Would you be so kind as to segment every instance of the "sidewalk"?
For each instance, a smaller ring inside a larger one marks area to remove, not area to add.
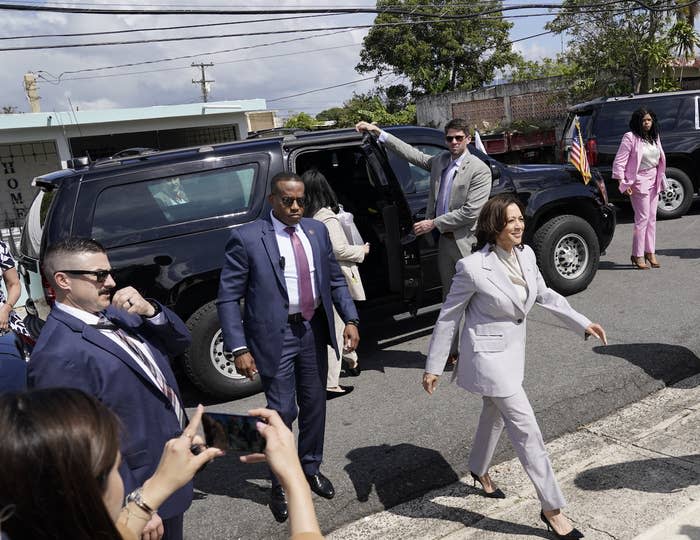
[[[700,540],[700,374],[654,394],[609,416],[547,444],[558,479],[569,501],[566,513],[587,539],[646,540]],[[466,479],[390,509],[349,524],[327,535],[327,540],[383,539],[512,540],[534,538],[553,538],[539,518],[539,504],[532,486],[516,458],[491,468],[491,476],[508,497],[503,500],[486,499],[471,486],[471,479]]]

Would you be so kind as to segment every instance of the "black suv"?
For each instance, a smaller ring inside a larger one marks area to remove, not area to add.
[[[576,105],[570,108],[561,143],[562,160],[566,160],[566,152],[570,147],[575,117],[579,117],[582,134],[590,165],[600,171],[606,182],[610,200],[614,202],[629,200],[620,194],[617,181],[611,180],[612,164],[624,133],[629,130],[629,120],[633,112],[641,106],[650,107],[658,117],[661,134],[661,141],[667,160],[666,172],[668,189],[661,194],[657,214],[660,219],[678,218],[687,212],[700,185],[700,110],[699,105],[700,91],[690,91],[603,98]]]
[[[266,201],[271,176],[285,169],[301,173],[313,166],[321,170],[332,184],[346,210],[352,212],[363,237],[373,248],[360,269],[368,298],[367,307],[394,305],[399,311],[416,310],[420,304],[439,297],[440,286],[436,263],[437,245],[434,236],[415,237],[411,225],[424,214],[429,181],[428,173],[387,152],[370,136],[346,129],[275,137],[104,160],[38,177],[34,183],[41,188],[27,215],[20,250],[20,269],[30,296],[28,311],[46,316],[51,290],[40,280],[38,256],[42,247],[71,235],[94,237],[106,246],[118,286],[133,285],[148,297],[153,297],[173,308],[188,324],[194,341],[182,360],[186,374],[198,388],[218,398],[231,399],[257,391],[260,387],[236,373],[232,360],[223,354],[221,333],[215,303],[224,248],[231,228],[255,219],[271,211]],[[606,203],[604,185],[599,178],[585,187],[573,166],[559,165],[509,167],[473,150],[493,170],[493,194],[506,191],[517,193],[526,205],[528,222],[525,239],[535,248],[545,280],[554,288],[566,294],[584,289],[596,274],[600,252],[611,242],[615,225],[614,211]],[[387,130],[428,153],[445,151],[443,132],[429,128],[399,127]],[[164,195],[174,182],[180,195],[177,203]]]

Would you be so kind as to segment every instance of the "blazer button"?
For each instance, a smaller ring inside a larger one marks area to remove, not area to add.
[[[521,324],[523,321],[523,319],[521,318],[516,320],[517,324]]]

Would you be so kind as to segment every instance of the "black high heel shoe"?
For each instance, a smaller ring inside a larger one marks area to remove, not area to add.
[[[493,492],[486,492],[483,486],[483,484],[478,475],[470,471],[470,473],[474,483],[474,487],[476,487],[476,482],[480,483],[482,487],[482,495],[488,498],[499,499],[505,499],[506,497],[504,493],[500,488],[496,488]]]
[[[546,524],[548,530],[554,534],[557,539],[571,540],[583,538],[584,536],[578,529],[574,528],[571,531],[564,535],[560,534],[554,529],[549,521],[541,510],[540,515],[541,520]]]

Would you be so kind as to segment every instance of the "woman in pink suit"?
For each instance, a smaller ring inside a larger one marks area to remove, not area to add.
[[[656,115],[651,109],[641,107],[633,113],[629,123],[630,131],[625,133],[613,163],[612,178],[618,180],[620,192],[629,194],[634,211],[634,231],[631,261],[639,269],[650,269],[646,262],[654,268],[660,267],[655,255],[656,213],[659,193],[665,190],[666,186],[665,170],[666,160],[660,141]]]

